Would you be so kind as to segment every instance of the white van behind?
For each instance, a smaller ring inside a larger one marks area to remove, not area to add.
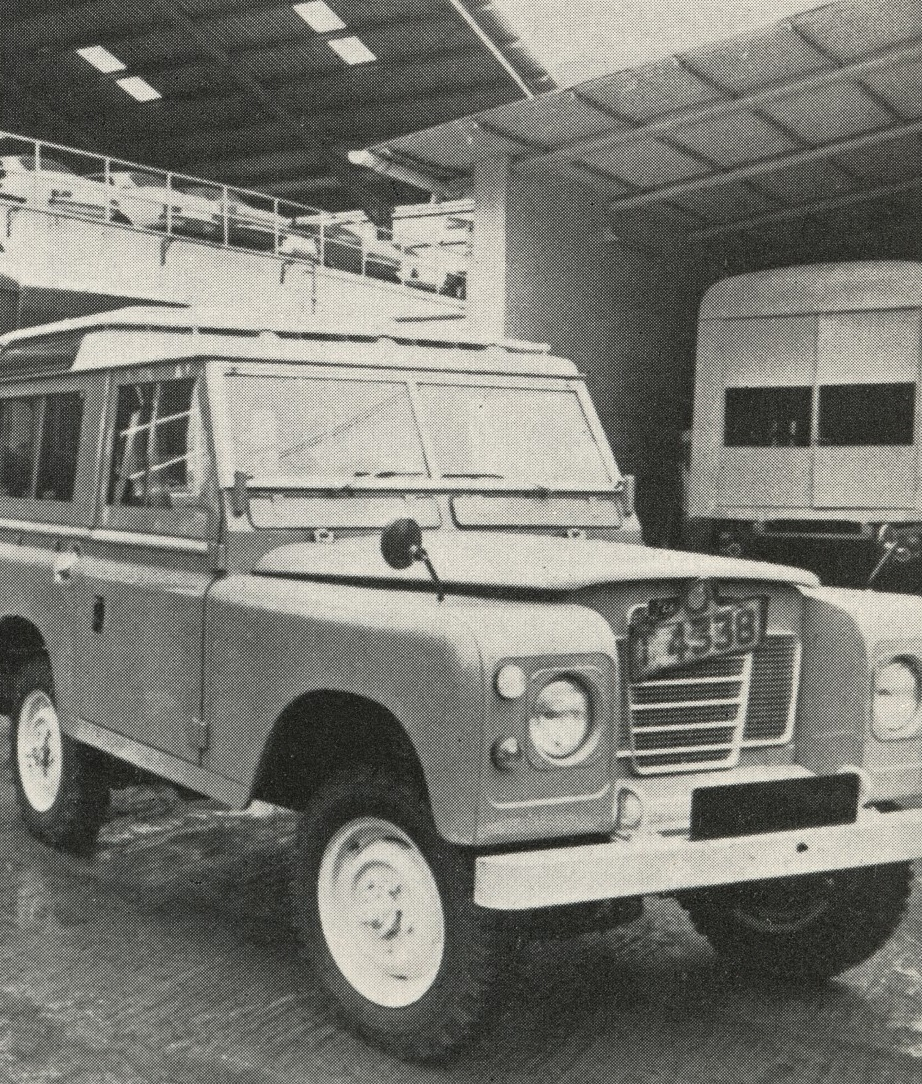
[[[700,306],[694,411],[689,486],[689,535],[724,553],[795,559],[816,568],[827,580],[862,583],[889,544],[905,572],[918,563],[922,507],[919,380],[922,357],[922,263],[903,261],[863,261],[770,269],[731,277],[709,287]]]

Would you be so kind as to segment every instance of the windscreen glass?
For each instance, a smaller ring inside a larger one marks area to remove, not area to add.
[[[426,476],[427,468],[405,383],[292,377],[228,376],[229,405],[238,468],[257,479],[279,477],[347,479],[382,476]]]
[[[419,390],[425,421],[442,478],[484,478],[573,489],[606,487],[612,481],[576,392],[566,389],[483,387],[422,384]]]
[[[380,527],[400,515],[410,515],[424,523],[440,523],[437,501],[426,492],[399,493],[402,482],[428,483],[452,493],[454,517],[461,526],[621,526],[621,513],[602,448],[595,439],[577,393],[569,388],[508,387],[418,383],[415,406],[407,383],[400,380],[328,379],[321,376],[231,374],[226,377],[229,430],[236,454],[234,468],[251,476],[250,516],[256,526]],[[319,493],[298,493],[302,479],[304,490],[325,490]],[[572,496],[582,490],[607,492]]]

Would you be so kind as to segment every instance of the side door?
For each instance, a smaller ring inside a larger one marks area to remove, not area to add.
[[[819,317],[817,385],[817,444],[815,452],[812,504],[817,509],[851,508],[872,510],[913,509],[917,507],[918,384],[922,341],[919,310],[892,310],[839,313]]]
[[[168,370],[124,371],[114,374],[100,474],[100,504],[95,525],[77,569],[81,624],[77,686],[81,719],[183,759],[197,761],[201,753],[201,686],[204,598],[215,577],[212,544],[218,528],[218,504],[212,457],[205,427],[200,370],[185,364]]]
[[[49,377],[3,388],[0,406],[0,613],[20,615],[35,624],[45,639],[51,657],[59,711],[66,721],[73,715],[74,628],[74,597],[70,569],[78,562],[92,521],[92,481],[99,430],[101,373]]]
[[[815,316],[767,317],[720,322],[713,330],[708,353],[699,353],[698,364],[716,364],[721,374],[723,419],[714,418],[709,439],[717,443],[716,495],[718,507],[761,509],[809,508],[811,503],[813,390],[815,377],[817,320]]]

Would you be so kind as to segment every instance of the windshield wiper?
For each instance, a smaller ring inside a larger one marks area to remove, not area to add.
[[[474,472],[470,473],[458,472],[444,473],[440,476],[444,479],[482,480],[483,479],[504,480],[505,476],[499,473],[491,472]]]
[[[423,477],[427,477],[424,471],[381,470],[376,472],[364,471],[358,471],[354,473],[353,478],[370,478],[382,479],[407,477],[405,478]]]

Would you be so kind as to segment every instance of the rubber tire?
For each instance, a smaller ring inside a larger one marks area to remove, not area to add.
[[[301,817],[292,896],[305,959],[324,1002],[347,1029],[404,1061],[427,1061],[443,1058],[473,1037],[498,993],[500,975],[508,972],[513,937],[495,913],[477,907],[473,901],[473,859],[462,850],[447,844],[438,836],[427,805],[417,787],[392,770],[359,769],[334,777],[316,794]],[[412,838],[430,866],[440,893],[445,917],[445,953],[433,986],[414,1003],[402,1008],[383,1007],[363,997],[341,972],[327,946],[319,917],[317,885],[321,861],[328,842],[344,823],[366,815],[394,822]]]
[[[912,885],[912,863],[897,863],[776,882],[782,893],[787,885],[819,892],[826,905],[815,916],[792,928],[772,930],[754,928],[743,916],[752,914],[753,895],[773,882],[699,891],[679,897],[698,931],[708,938],[716,952],[739,974],[807,985],[821,984],[867,959],[889,939],[904,913]]]
[[[91,847],[107,814],[110,796],[108,782],[92,751],[62,733],[62,768],[60,789],[52,807],[41,813],[31,805],[24,791],[19,772],[17,750],[20,713],[26,698],[35,690],[42,690],[54,701],[51,667],[46,656],[38,655],[27,661],[15,675],[10,730],[11,757],[16,796],[23,821],[30,833],[45,843],[57,848],[81,853]]]

